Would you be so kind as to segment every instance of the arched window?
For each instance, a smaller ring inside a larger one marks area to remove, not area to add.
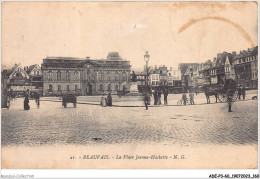
[[[74,80],[78,80],[79,78],[79,73],[80,72],[76,71],[74,73]]]
[[[99,87],[100,92],[101,92],[105,89],[103,89],[103,84],[100,84]]]
[[[52,79],[52,73],[50,72],[47,73],[48,79],[50,82]]]
[[[53,89],[52,85],[49,85],[49,92],[52,92],[53,90]]]
[[[122,75],[122,81],[126,81],[126,74],[124,72]]]
[[[59,71],[57,71],[57,81],[60,81],[61,79],[61,72]]]
[[[68,71],[66,71],[66,80],[70,80],[70,72]]]

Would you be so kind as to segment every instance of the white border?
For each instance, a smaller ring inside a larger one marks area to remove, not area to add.
[[[258,157],[258,169],[249,169],[243,170],[241,169],[237,170],[231,169],[233,170],[224,169],[210,170],[202,169],[198,170],[174,169],[166,169],[168,170],[156,169],[143,170],[139,169],[137,170],[129,169],[125,170],[119,169],[111,169],[107,170],[101,169],[86,169],[82,170],[78,169],[70,170],[49,170],[43,169],[25,170],[1,169],[0,172],[1,175],[8,175],[12,178],[25,178],[21,175],[34,175],[34,178],[209,178],[209,174],[224,174],[222,175],[229,174],[230,176],[233,174],[251,174],[251,176],[254,174],[259,174],[259,154]],[[259,43],[259,31],[260,33],[259,27],[259,4],[258,6],[258,45]],[[30,0],[15,0],[18,1],[32,1]],[[111,1],[109,0],[96,0],[99,1]],[[142,0],[145,1],[156,1],[154,0]],[[159,1],[170,1],[168,0],[156,0]],[[260,128],[259,121],[258,119],[258,128]],[[258,111],[258,118],[259,120],[260,115]],[[258,133],[258,142],[259,140],[259,131]],[[1,16],[1,8],[0,10],[0,18]],[[7,1],[14,1],[12,0],[4,0]],[[115,1],[122,1],[120,0],[112,0]],[[238,1],[236,0],[228,0],[231,1]],[[258,90],[258,97],[260,93]],[[44,0],[47,1],[53,1],[51,0]],[[130,1],[136,1],[134,0],[127,0]],[[189,0],[192,1],[198,1],[196,0]],[[199,0],[202,1],[208,1],[206,0]],[[258,72],[258,78],[260,76]],[[257,103],[259,104],[259,98]],[[0,126],[0,132],[1,130],[1,124]],[[258,155],[259,153],[259,147],[258,149]],[[0,153],[0,159],[1,157],[1,151]],[[62,1],[60,0],[54,0],[57,1]],[[214,0],[217,1],[222,1],[220,0]],[[251,1],[249,0],[243,0],[246,1]],[[258,4],[259,0],[256,1]],[[260,85],[258,84],[259,89]],[[69,0],[62,0],[67,1]],[[1,34],[1,27],[0,32]],[[258,109],[259,112],[259,105]],[[86,0],[84,1],[90,1]],[[178,1],[184,1],[180,0]],[[1,57],[1,51],[0,54]],[[1,145],[1,139],[0,142]]]

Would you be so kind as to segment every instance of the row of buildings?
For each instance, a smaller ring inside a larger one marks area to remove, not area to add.
[[[116,95],[120,91],[129,92],[131,84],[131,67],[130,62],[121,58],[118,52],[109,52],[106,59],[75,58],[69,57],[49,57],[45,58],[40,66],[36,64],[28,67],[23,67],[19,64],[15,64],[11,69],[6,69],[2,70],[2,89],[6,90],[9,89],[19,94],[28,89],[32,91],[38,91],[40,94],[48,96],[53,95],[58,95],[62,93],[74,93],[78,95],[94,95],[111,93]],[[250,88],[257,88],[258,82],[258,47],[254,47],[246,50],[241,51],[237,55],[236,52],[228,53],[227,52],[219,53],[213,60],[209,60],[204,63],[182,63],[176,68],[168,68],[165,66],[144,67],[144,69],[135,71],[137,82],[139,92],[145,92],[151,89],[163,89],[167,88],[170,93],[177,93],[199,88],[204,85],[220,84],[226,79],[232,78],[236,80],[240,86],[244,86]]]
[[[219,84],[223,83],[225,79],[232,79],[236,80],[239,86],[243,86],[247,88],[254,89],[258,88],[258,45],[256,47],[241,51],[237,54],[236,52],[229,53],[225,52],[216,54],[218,55],[212,59],[214,60],[209,60],[204,63],[185,63],[179,64],[179,68],[182,74],[182,86],[185,91],[199,88],[204,85],[212,85]]]
[[[115,94],[119,91],[126,91],[130,89],[130,85],[131,75],[130,77],[131,67],[130,62],[122,59],[117,52],[110,52],[107,57],[107,59],[90,59],[89,57],[83,58],[61,57],[48,57],[42,60],[41,68],[38,64],[23,68],[19,63],[10,69],[4,70],[2,72],[2,85],[7,88],[19,94],[28,89],[32,91],[37,91],[45,96],[58,95],[64,93],[74,93],[78,95],[93,95],[110,93]]]

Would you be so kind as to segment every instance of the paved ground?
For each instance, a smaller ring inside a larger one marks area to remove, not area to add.
[[[28,146],[36,146],[54,144],[80,144],[103,143],[109,144],[120,143],[142,143],[151,144],[153,143],[178,144],[186,146],[196,144],[233,144],[237,145],[248,144],[256,144],[258,129],[257,100],[250,100],[251,96],[256,95],[257,91],[248,92],[246,101],[240,101],[233,103],[232,113],[227,113],[227,105],[223,103],[204,104],[206,99],[204,95],[197,96],[195,102],[202,105],[188,106],[172,106],[152,107],[147,111],[142,107],[109,107],[103,108],[97,105],[78,104],[77,108],[73,108],[71,103],[66,109],[62,108],[60,102],[45,101],[41,101],[41,105],[38,110],[34,101],[30,101],[31,110],[27,111],[23,111],[23,99],[17,99],[11,102],[11,109],[2,109],[2,146],[9,146],[19,145]],[[175,104],[180,95],[169,96],[169,103]],[[132,101],[134,104],[139,103],[143,105],[142,101],[136,102]],[[118,104],[122,104],[126,102],[120,101],[119,100]]]
[[[119,96],[113,95],[113,105],[118,106],[144,106],[144,100],[143,102],[144,97],[140,96],[134,96],[136,97],[130,96],[122,96],[121,98],[117,97]],[[76,98],[79,103],[88,104],[99,105],[100,103],[101,96],[80,96]],[[168,104],[173,106],[177,105],[177,102],[181,99],[182,95],[183,94],[169,94],[168,99]],[[195,104],[205,104],[207,103],[206,98],[204,93],[199,93],[201,94],[195,95]],[[246,100],[248,100],[252,98],[252,96],[258,95],[256,90],[250,90],[252,91],[247,91]],[[59,101],[60,103],[61,99],[58,97],[43,97],[42,100],[51,101]],[[213,96],[210,97],[211,103],[215,103],[215,97]],[[151,99],[151,106],[155,106],[152,104],[154,103],[153,98],[152,96]],[[161,102],[163,103],[163,96],[162,94]],[[106,97],[105,94],[104,97]],[[188,93],[187,96],[188,98]]]

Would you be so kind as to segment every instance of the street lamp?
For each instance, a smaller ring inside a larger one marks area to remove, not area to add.
[[[144,56],[144,60],[146,63],[146,92],[148,92],[148,63],[150,58],[150,54],[149,56],[148,51],[146,51],[146,54]]]

